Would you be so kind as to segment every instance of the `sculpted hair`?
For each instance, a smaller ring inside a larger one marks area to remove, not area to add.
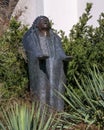
[[[34,21],[32,26],[33,28],[37,28],[39,26],[37,26],[40,20],[40,19],[44,19],[45,18],[49,21],[48,17],[44,16],[38,16]],[[51,25],[50,28],[51,30]]]

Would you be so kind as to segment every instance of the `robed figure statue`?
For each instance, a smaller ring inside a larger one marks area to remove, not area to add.
[[[32,27],[26,32],[23,38],[23,45],[27,56],[28,62],[29,78],[30,84],[30,88],[32,92],[39,101],[44,104],[47,104],[58,111],[60,111],[64,109],[64,102],[62,98],[57,94],[56,93],[58,92],[62,94],[64,94],[64,85],[65,81],[64,66],[64,61],[68,59],[69,59],[69,57],[65,55],[65,54],[62,48],[61,41],[60,37],[55,33],[53,31],[51,28],[49,20],[46,16],[40,16],[36,18],[36,19],[33,23]]]

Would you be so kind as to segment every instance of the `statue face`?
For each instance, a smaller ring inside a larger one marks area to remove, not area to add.
[[[39,22],[37,26],[39,29],[40,30],[49,30],[50,29],[50,25],[49,20],[47,17],[43,17],[39,19]]]

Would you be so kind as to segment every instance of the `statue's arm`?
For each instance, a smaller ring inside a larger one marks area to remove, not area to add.
[[[60,37],[56,35],[56,44],[55,42],[56,48],[56,52],[58,55],[64,59],[66,56],[66,55],[63,48],[62,49],[62,45],[61,38]]]
[[[62,49],[62,45],[61,38],[57,36],[58,41],[57,44],[58,42],[56,49],[57,47],[56,51],[60,54],[64,61],[68,61],[72,60],[72,56],[67,56],[65,53],[63,47]]]

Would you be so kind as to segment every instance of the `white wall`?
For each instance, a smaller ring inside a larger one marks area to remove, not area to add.
[[[78,22],[79,18],[82,14],[84,11],[86,7],[86,3],[89,2],[89,3],[93,3],[92,9],[91,10],[91,14],[93,17],[89,20],[88,24],[90,25],[97,26],[98,24],[97,19],[98,21],[99,15],[102,13],[100,12],[104,12],[104,0],[44,0],[44,14],[49,17],[49,18],[53,20],[54,24],[54,28],[58,29],[59,30],[61,29],[65,31],[67,35],[68,33],[69,35],[69,31],[72,27],[72,26]]]
[[[68,34],[70,29],[72,28],[73,24],[75,24],[76,23],[78,19],[77,14],[77,0],[44,0],[44,15],[48,16],[52,21],[53,21],[54,25],[53,27],[58,30],[62,29],[62,30],[66,32],[66,34]]]
[[[94,24],[92,25],[97,26],[97,20],[101,12],[104,12],[104,0],[19,0],[19,1],[15,9],[14,14],[16,14],[17,10],[24,10],[22,16],[18,19],[24,23],[22,24],[29,24],[31,27],[31,25],[36,17],[39,15],[45,15],[51,19],[53,21],[54,25],[53,27],[58,30],[62,29],[62,30],[66,32],[67,36],[68,35],[72,26],[78,22],[79,16],[81,16],[85,9],[87,1],[88,2],[92,2],[93,4],[93,6],[91,12],[93,16],[93,17],[89,22],[89,24]]]

